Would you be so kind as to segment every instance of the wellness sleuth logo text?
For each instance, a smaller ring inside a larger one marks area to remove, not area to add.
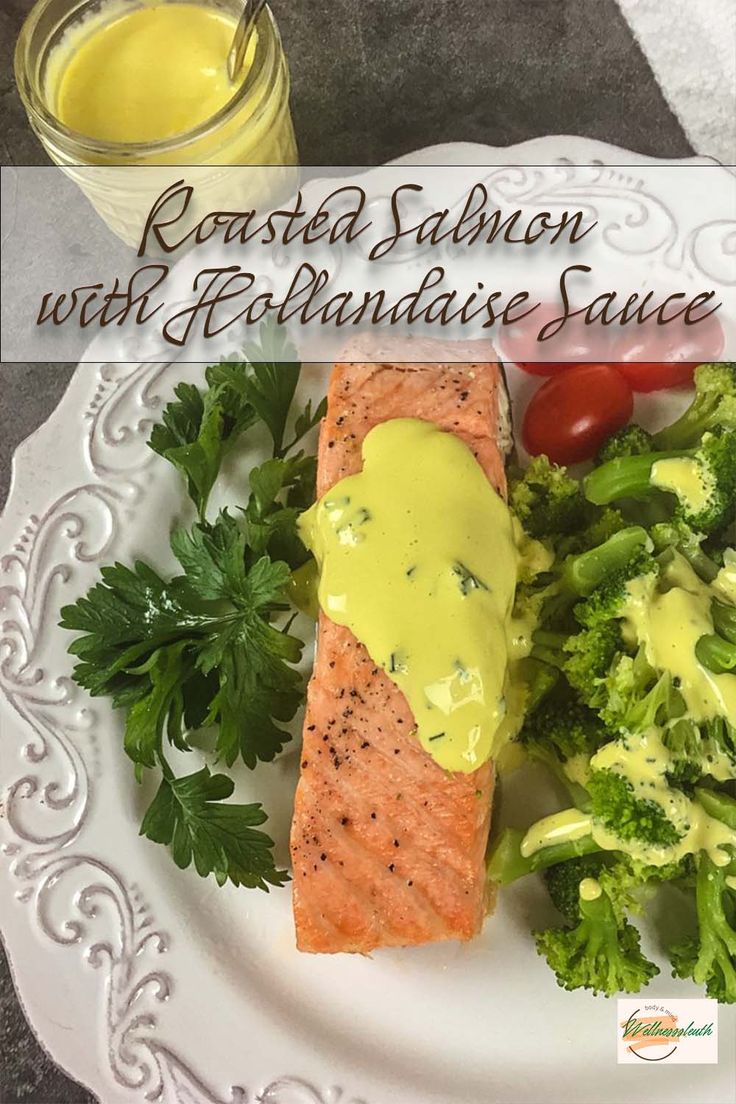
[[[619,1064],[625,1063],[642,1065],[646,1063],[716,1064],[718,1060],[718,1006],[716,1001],[705,999],[650,999],[646,1001],[628,998],[618,1000],[617,1059]]]

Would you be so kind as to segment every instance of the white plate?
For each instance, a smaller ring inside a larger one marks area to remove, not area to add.
[[[654,1074],[615,1064],[616,1002],[559,990],[546,964],[535,953],[529,926],[544,925],[551,911],[534,879],[503,894],[497,914],[474,943],[385,952],[369,957],[299,955],[295,952],[289,888],[266,894],[216,886],[175,868],[164,849],[137,836],[141,813],[150,791],[137,787],[121,744],[121,719],[102,701],[91,702],[69,681],[68,635],[57,628],[59,607],[87,590],[103,563],[143,556],[164,570],[172,564],[167,545],[170,524],[189,511],[175,472],[145,447],[150,425],[184,371],[181,365],[80,366],[54,416],[17,450],[12,488],[0,533],[0,761],[2,768],[0,906],[3,934],[21,998],[36,1032],[55,1060],[109,1104],[151,1099],[188,1104],[260,1101],[264,1104],[460,1104],[557,1102],[732,1100],[734,1080],[734,1009],[722,1010],[720,1064],[697,1070],[697,1087],[676,1068],[658,1067]],[[452,154],[479,163],[646,160],[585,139],[538,140],[509,150],[453,146]],[[289,815],[298,759],[293,749],[273,765],[240,775],[239,794],[264,800],[282,861],[286,861]],[[534,816],[547,797],[512,775],[505,789],[502,815]],[[661,954],[649,946],[664,972],[650,987],[653,996],[696,995],[696,988],[671,980]],[[244,455],[233,462],[222,498],[242,497]],[[669,395],[643,402],[639,414],[654,424],[675,399]],[[531,381],[514,372],[509,379],[517,417]],[[305,368],[303,391],[323,392],[327,371]],[[423,162],[447,160],[445,147],[419,155]]]

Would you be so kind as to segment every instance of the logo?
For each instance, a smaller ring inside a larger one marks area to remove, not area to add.
[[[716,1064],[718,1060],[718,1003],[709,999],[654,999],[629,998],[617,1000],[617,1064]]]

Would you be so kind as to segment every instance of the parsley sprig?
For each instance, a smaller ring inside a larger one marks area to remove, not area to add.
[[[246,360],[235,362],[226,361],[206,369],[207,390],[204,394],[194,385],[182,382],[175,389],[176,398],[164,410],[161,424],[154,427],[149,443],[150,447],[172,463],[187,480],[189,494],[198,509],[200,520],[205,519],[209,497],[224,459],[244,432],[259,421],[265,424],[272,439],[274,457],[281,459],[287,456],[324,415],[327,404],[323,401],[313,412],[310,401],[295,419],[293,439],[284,446],[284,436],[300,373],[300,364],[296,362],[296,352],[277,327],[267,326],[262,329],[260,343],[245,346]]]
[[[126,713],[124,747],[140,780],[146,769],[160,772],[159,790],[143,818],[140,834],[170,847],[176,865],[240,885],[265,889],[283,884],[288,875],[275,867],[272,839],[259,829],[267,817],[260,803],[228,803],[234,788],[231,778],[206,767],[178,778],[169,763],[169,747],[191,751],[190,732],[216,725],[215,754],[229,768],[240,758],[250,768],[274,758],[290,738],[285,725],[293,718],[303,698],[303,680],[297,668],[304,643],[292,634],[286,594],[291,572],[309,557],[297,534],[296,518],[313,501],[317,458],[293,450],[324,414],[324,402],[314,412],[309,404],[291,420],[290,413],[300,373],[294,351],[274,331],[264,331],[260,348],[246,348],[246,360],[208,367],[205,390],[180,382],[148,444],[180,470],[199,516],[190,529],[176,529],[171,536],[171,549],[182,571],[168,579],[140,560],[131,567],[118,563],[102,569],[101,578],[82,599],[61,609],[61,626],[78,634],[68,648],[77,660],[73,678],[94,696],[104,695]],[[207,503],[225,457],[242,435],[259,423],[266,426],[272,442],[272,457],[251,471],[247,503],[207,521]],[[291,421],[290,442],[283,444]]]

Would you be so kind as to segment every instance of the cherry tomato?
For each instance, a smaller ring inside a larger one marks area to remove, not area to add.
[[[634,391],[641,392],[650,392],[669,388],[686,386],[691,385],[695,368],[698,362],[670,361],[645,363],[622,362],[616,366],[620,372],[627,380]]]
[[[610,354],[610,337],[607,332],[593,326],[586,326],[580,318],[574,317],[568,320],[554,336],[542,342],[538,341],[538,335],[545,325],[561,316],[563,309],[559,304],[541,303],[529,316],[500,330],[496,341],[503,358],[513,362],[527,373],[540,376],[552,376],[571,367],[573,363],[587,362],[595,360],[614,359],[615,354]]]
[[[523,425],[523,443],[528,452],[533,455],[544,453],[553,461],[562,464],[572,464],[591,458],[608,436],[629,422],[633,412],[633,394],[628,382],[610,363],[572,365],[568,370],[549,378],[534,394],[526,410]]]
[[[724,347],[724,333],[717,316],[713,314],[688,327],[680,318],[660,327],[654,320],[619,334],[614,345],[614,358],[620,362],[619,369],[626,377],[635,391],[646,392],[690,384],[696,364],[719,359]]]

